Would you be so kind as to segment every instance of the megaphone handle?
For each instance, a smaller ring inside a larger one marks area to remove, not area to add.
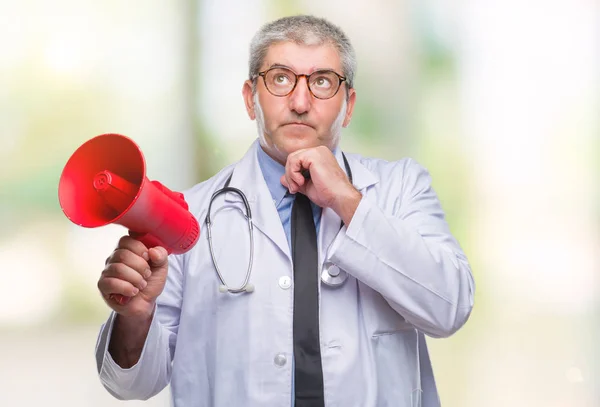
[[[115,301],[121,305],[126,305],[131,299],[131,297],[124,296],[120,294],[111,294],[110,293],[109,298]]]

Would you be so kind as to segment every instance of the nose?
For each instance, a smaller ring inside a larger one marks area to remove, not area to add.
[[[307,78],[304,76],[298,77],[298,82],[294,90],[289,97],[290,109],[294,111],[299,115],[306,113],[310,110],[312,100],[312,96],[308,88]]]

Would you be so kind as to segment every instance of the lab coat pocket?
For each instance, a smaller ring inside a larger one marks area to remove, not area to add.
[[[416,329],[406,329],[392,332],[375,333],[372,337],[373,353],[377,375],[378,399],[377,406],[382,407],[421,407],[420,372],[418,354],[418,335]]]

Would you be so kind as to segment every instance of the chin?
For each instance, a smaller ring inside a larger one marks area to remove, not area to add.
[[[319,146],[320,144],[317,139],[311,138],[302,139],[296,138],[291,138],[284,140],[281,144],[282,150],[286,155],[302,149],[305,149]]]
[[[323,145],[330,147],[329,143],[325,142],[319,138],[314,128],[303,126],[286,126],[283,128],[277,129],[279,130],[270,140],[274,142],[272,145],[272,152],[277,155],[278,161],[286,161],[288,155],[302,149],[317,147]]]
[[[305,148],[317,146],[320,144],[317,133],[313,128],[306,126],[297,126],[286,126],[282,130],[279,136],[282,145],[298,146],[298,148]]]

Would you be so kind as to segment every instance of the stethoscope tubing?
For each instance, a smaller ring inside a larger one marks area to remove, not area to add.
[[[214,192],[210,198],[208,210],[206,217],[207,233],[211,258],[221,284],[218,291],[233,293],[241,293],[245,292],[249,293],[254,291],[254,286],[249,283],[252,271],[254,249],[253,226],[251,210],[249,203],[244,192],[237,188],[228,186],[231,180],[231,174],[224,187]],[[250,250],[248,268],[243,283],[238,287],[231,287],[227,285],[216,260],[213,247],[211,213],[212,205],[216,197],[227,192],[231,192],[236,194],[242,199],[246,212],[244,215],[247,221],[250,238]],[[346,272],[338,269],[336,275],[325,275],[329,269],[322,271],[321,279],[324,284],[331,287],[339,287],[346,281],[348,276]],[[345,156],[342,152],[343,159],[350,182],[353,182],[351,169]]]

